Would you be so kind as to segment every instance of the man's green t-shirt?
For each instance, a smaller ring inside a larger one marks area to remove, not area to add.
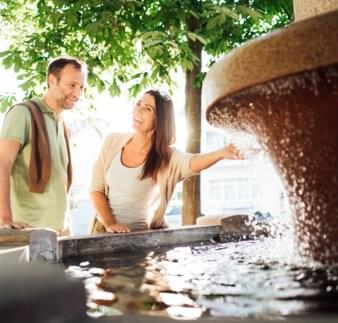
[[[15,162],[13,166],[10,183],[11,205],[13,220],[27,223],[33,226],[40,227],[47,227],[55,230],[59,230],[63,228],[65,216],[67,209],[67,169],[68,161],[67,148],[64,133],[64,128],[62,120],[57,121],[54,116],[54,112],[40,99],[34,97],[34,100],[39,106],[45,118],[51,153],[51,172],[50,177],[43,193],[33,193],[29,191],[28,171],[29,167],[31,152],[31,112],[24,106],[16,106],[7,113],[4,119],[0,135],[0,139],[9,139],[17,141],[22,145]]]

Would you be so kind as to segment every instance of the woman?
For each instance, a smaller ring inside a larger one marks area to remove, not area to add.
[[[117,133],[110,134],[105,140],[98,159],[94,165],[91,187],[91,198],[97,215],[92,227],[92,233],[105,232],[122,233],[131,231],[165,227],[164,213],[177,183],[188,176],[194,175],[223,159],[241,159],[239,152],[234,145],[230,144],[219,150],[206,154],[195,154],[183,153],[171,147],[175,139],[175,124],[172,100],[169,96],[158,90],[149,90],[143,94],[136,104],[133,111],[133,127],[136,132],[127,134]]]

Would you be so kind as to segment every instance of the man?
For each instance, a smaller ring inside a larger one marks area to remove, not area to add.
[[[71,57],[58,57],[49,64],[47,72],[47,91],[42,98],[35,98],[31,101],[16,105],[9,110],[4,119],[0,136],[0,226],[9,228],[46,227],[63,233],[67,204],[67,193],[71,180],[71,163],[69,149],[68,134],[61,117],[64,110],[70,110],[80,98],[85,86],[87,73],[85,65],[75,58]]]

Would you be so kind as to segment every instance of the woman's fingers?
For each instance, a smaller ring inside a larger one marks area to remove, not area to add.
[[[107,229],[107,232],[114,233],[125,233],[130,232],[129,228],[125,226],[117,224],[112,224],[114,225],[110,225]]]
[[[244,157],[240,150],[233,144],[231,142],[227,147],[227,148],[229,155],[228,159],[244,159]]]

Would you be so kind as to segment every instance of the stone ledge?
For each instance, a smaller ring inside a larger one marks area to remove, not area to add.
[[[147,230],[122,234],[113,234],[109,233],[66,238],[60,238],[58,242],[59,248],[58,260],[61,261],[67,258],[77,256],[90,255],[111,252],[129,251],[130,252],[142,249],[155,248],[163,246],[167,246],[204,241],[219,237],[220,229],[220,225],[208,226],[197,226],[195,225],[174,229]]]

